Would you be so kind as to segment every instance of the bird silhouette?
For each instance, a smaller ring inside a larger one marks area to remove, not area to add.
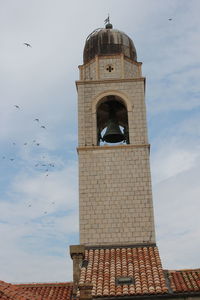
[[[17,105],[13,105],[18,109],[19,109],[21,108]]]
[[[35,121],[39,122],[39,119],[37,118],[33,121]]]
[[[41,128],[45,129],[47,128],[43,125],[42,124]]]
[[[33,47],[28,43],[24,43],[24,45],[28,47]]]
[[[39,144],[41,143],[36,143],[37,146],[41,145]]]
[[[172,18],[167,19],[170,21],[172,21]]]

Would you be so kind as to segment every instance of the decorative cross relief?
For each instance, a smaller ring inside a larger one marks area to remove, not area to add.
[[[112,72],[114,69],[110,64],[106,69],[107,71]]]

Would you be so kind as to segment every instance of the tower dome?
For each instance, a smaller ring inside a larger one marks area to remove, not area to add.
[[[124,56],[134,61],[137,61],[137,56],[135,47],[132,40],[123,32],[113,28],[112,24],[108,23],[105,28],[100,28],[95,30],[87,37],[85,45],[84,50],[83,58],[84,64],[88,62],[92,59],[97,55],[125,54],[124,55]]]

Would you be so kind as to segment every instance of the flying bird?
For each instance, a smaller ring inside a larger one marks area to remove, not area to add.
[[[37,146],[41,145],[39,144],[41,143],[36,143]]]
[[[172,21],[172,18],[167,19],[170,21]]]
[[[42,125],[41,128],[46,129],[46,127]]]
[[[24,43],[24,45],[28,47],[33,47],[28,43]]]
[[[39,122],[39,119],[37,118],[33,121],[35,121]]]
[[[16,145],[16,143],[14,142],[11,144]]]
[[[13,105],[18,109],[19,109],[21,108],[17,105]]]

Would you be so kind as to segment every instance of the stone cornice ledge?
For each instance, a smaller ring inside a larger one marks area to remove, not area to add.
[[[126,82],[130,82],[145,81],[146,78],[144,77],[139,77],[137,78],[122,79],[118,78],[120,79],[111,79],[95,80],[80,80],[76,81],[76,87],[77,85],[90,84],[96,84],[100,83],[98,84],[105,83],[117,83]]]
[[[113,150],[117,149],[134,148],[146,148],[150,149],[150,144],[139,144],[135,145],[121,145],[111,146],[107,145],[101,146],[85,146],[77,147],[77,152],[81,151],[96,150]]]

